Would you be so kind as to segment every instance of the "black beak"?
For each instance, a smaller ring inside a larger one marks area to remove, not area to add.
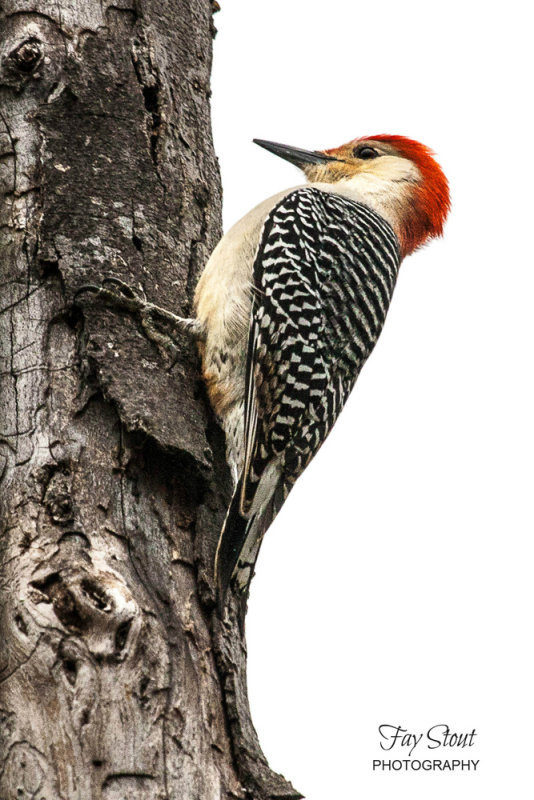
[[[329,156],[317,151],[310,151],[264,140],[258,139],[253,139],[253,142],[280,157],[301,168],[307,164],[323,164],[330,161],[337,161],[335,157]]]

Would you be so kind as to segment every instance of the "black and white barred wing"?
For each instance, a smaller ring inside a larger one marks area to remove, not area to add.
[[[244,466],[222,529],[217,555],[218,592],[221,603],[232,575],[236,571],[238,585],[246,593],[263,535],[293,485],[329,433],[342,408],[362,366],[374,346],[384,323],[399,265],[398,242],[390,226],[370,209],[341,197],[309,187],[291,192],[271,211],[265,223],[255,260],[253,295],[246,373]]]
[[[255,262],[253,304],[248,355],[245,424],[245,460],[241,498],[241,512],[257,510],[271,490],[273,481],[282,480],[285,495],[323,442],[340,412],[364,362],[374,347],[385,320],[399,265],[398,242],[390,226],[372,210],[337,195],[306,188],[293,192],[274,208],[266,221]]]

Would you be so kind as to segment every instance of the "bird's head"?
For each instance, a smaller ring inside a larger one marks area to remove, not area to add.
[[[417,141],[401,136],[383,135],[354,139],[339,147],[322,151],[308,151],[263,140],[253,140],[259,145],[301,168],[311,183],[322,184],[325,188],[371,206],[391,223],[399,239],[403,256],[411,253],[431,238],[441,235],[450,206],[448,181],[430,149]]]

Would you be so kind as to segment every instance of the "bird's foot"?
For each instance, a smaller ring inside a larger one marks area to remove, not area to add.
[[[118,278],[110,277],[103,280],[102,286],[92,285],[85,285],[76,290],[75,299],[85,293],[92,293],[95,298],[112,308],[117,308],[139,317],[142,327],[148,338],[164,351],[174,365],[180,348],[180,334],[185,333],[194,338],[199,340],[203,338],[202,326],[198,320],[179,317],[171,312],[147,301],[143,292],[135,290]]]

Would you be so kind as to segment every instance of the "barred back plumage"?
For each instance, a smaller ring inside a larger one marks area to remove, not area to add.
[[[247,589],[263,533],[297,479],[327,437],[383,327],[400,265],[399,243],[391,225],[369,207],[332,193],[312,187],[298,189],[285,196],[267,215],[254,263],[253,286],[246,375],[243,469],[221,536],[218,558],[219,582],[226,584],[237,565],[238,584]]]

